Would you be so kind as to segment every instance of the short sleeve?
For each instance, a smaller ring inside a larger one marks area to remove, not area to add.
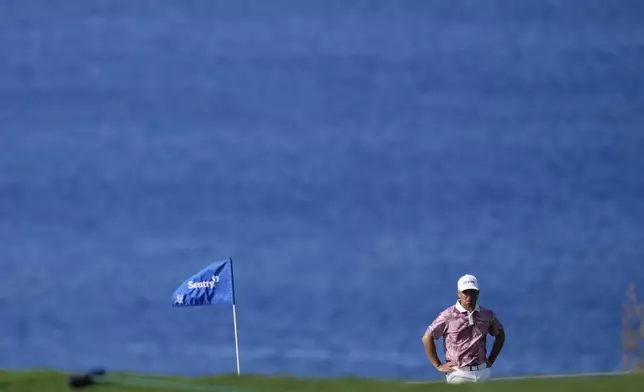
[[[447,317],[446,312],[442,312],[428,327],[426,330],[426,334],[430,334],[434,339],[438,339],[444,335],[447,327]]]
[[[491,321],[490,322],[489,335],[494,336],[498,335],[499,331],[503,330],[503,326],[499,319],[497,317],[495,313],[492,313]]]

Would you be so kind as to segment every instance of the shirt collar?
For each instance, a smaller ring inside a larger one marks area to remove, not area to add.
[[[458,311],[462,313],[464,313],[468,311],[457,301],[455,306]],[[477,304],[474,310],[474,312],[480,311],[479,305]]]

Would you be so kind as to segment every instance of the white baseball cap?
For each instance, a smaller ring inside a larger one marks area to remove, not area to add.
[[[478,281],[476,277],[470,274],[467,274],[463,276],[458,280],[458,290],[462,292],[463,291],[470,289],[479,290],[479,286]]]

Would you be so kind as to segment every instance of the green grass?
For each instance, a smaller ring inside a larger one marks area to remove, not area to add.
[[[446,391],[471,390],[495,392],[536,391],[558,392],[569,391],[591,392],[597,391],[630,392],[644,392],[644,374],[560,379],[540,379],[509,381],[505,380],[489,381],[483,384],[471,385],[447,385],[443,383],[421,384],[409,384],[399,381],[380,381],[355,378],[315,379],[274,376],[229,375],[216,377],[190,379],[186,378],[152,377],[122,374],[113,376],[118,383],[132,385],[95,385],[78,391],[101,392],[150,392],[154,391],[175,392],[195,391],[232,392],[283,392],[326,391],[369,392],[402,391],[406,392],[427,391],[437,392]],[[60,373],[43,371],[13,372],[0,371],[0,391],[23,392],[31,392],[35,391],[50,392],[71,391],[67,385],[68,375]]]

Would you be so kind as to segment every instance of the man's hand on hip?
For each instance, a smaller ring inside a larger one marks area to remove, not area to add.
[[[447,363],[441,365],[435,368],[440,372],[443,373],[450,373],[454,371],[455,371],[455,363],[451,362],[447,362]]]

